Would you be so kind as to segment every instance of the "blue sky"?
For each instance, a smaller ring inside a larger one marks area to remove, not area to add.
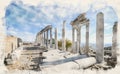
[[[62,35],[62,25],[64,20],[66,20],[66,38],[70,40],[72,39],[72,28],[70,24],[70,22],[76,18],[79,14],[83,13],[83,10],[87,8],[86,14],[87,13],[86,17],[90,19],[90,43],[95,43],[96,39],[96,15],[98,12],[102,12],[104,13],[104,17],[105,25],[104,23],[105,29],[105,44],[111,43],[112,41],[112,27],[115,21],[117,21],[117,16],[113,8],[104,3],[100,3],[103,7],[97,10],[96,10],[98,7],[97,2],[83,7],[80,5],[81,3],[68,2],[64,1],[66,2],[63,1],[61,5],[61,3],[54,2],[48,3],[42,1],[35,6],[28,4],[24,4],[24,2],[20,1],[14,1],[10,3],[6,9],[5,19],[5,23],[7,27],[7,34],[10,34],[21,38],[25,41],[34,41],[37,33],[38,32],[46,26],[48,25],[52,25],[53,27],[53,39],[54,37],[54,28],[57,27],[58,31],[58,39],[61,39]],[[81,34],[82,32],[82,43],[86,42],[85,41],[85,26],[83,26],[82,29]]]

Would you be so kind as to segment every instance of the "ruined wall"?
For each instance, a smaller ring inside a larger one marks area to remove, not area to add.
[[[19,44],[23,41],[21,39],[14,36],[7,36],[5,39],[6,43],[5,50],[5,56],[7,56],[7,54],[12,52],[17,48],[21,45]]]

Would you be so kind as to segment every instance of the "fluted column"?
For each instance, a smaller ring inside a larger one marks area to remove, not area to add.
[[[62,36],[62,50],[65,51],[66,51],[66,47],[65,34],[65,20],[63,23]]]
[[[47,29],[46,34],[47,35],[46,42],[46,46],[48,49],[48,31]]]
[[[42,47],[44,44],[44,36],[42,32]]]
[[[80,46],[81,40],[81,34],[80,30],[81,32],[81,28],[80,26],[77,30],[77,53],[80,53],[81,54]]]
[[[50,46],[52,49],[52,27],[50,30]]]
[[[58,49],[58,45],[57,36],[57,28],[55,28],[55,49]]]
[[[75,53],[75,28],[72,28],[72,52]]]
[[[44,31],[44,45],[46,44],[45,37],[46,39],[45,33]]]
[[[88,56],[89,48],[89,21],[86,25],[86,52],[85,52]]]

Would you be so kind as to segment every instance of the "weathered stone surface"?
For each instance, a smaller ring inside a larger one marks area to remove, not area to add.
[[[52,29],[50,29],[50,46],[52,49]]]
[[[87,14],[84,13],[82,14],[80,14],[76,19],[71,22],[72,27],[77,31],[77,39],[76,43],[75,42],[73,41],[75,41],[74,38],[74,29],[72,32],[72,36],[73,34],[72,39],[72,49],[76,50],[77,51],[76,52],[81,54],[80,43],[81,45],[81,27],[85,25],[86,27],[86,52],[84,53],[88,54],[89,46],[89,19],[88,19],[84,16]],[[74,45],[75,46],[75,44],[76,44],[76,46],[78,48],[75,49]]]
[[[77,28],[77,53],[80,53],[81,54],[80,48],[81,38],[81,31],[80,33],[81,29],[81,26],[78,30]]]
[[[48,49],[48,47],[52,47],[52,25],[49,25],[47,26],[39,32],[37,33],[36,37],[36,41],[34,41],[42,46],[46,46]],[[50,42],[49,40],[50,37]],[[49,35],[49,33],[50,33],[50,34]]]
[[[22,40],[21,39],[14,36],[8,35],[10,36],[6,36],[6,40],[4,41],[6,41],[5,50],[5,56],[9,55],[7,54],[13,52],[16,48],[20,47],[22,43]]]
[[[75,50],[74,52],[75,48],[75,28],[72,28],[72,52],[75,53]]]
[[[104,57],[103,59],[104,53],[104,16],[102,12],[101,12],[97,14],[97,19],[96,32],[96,54],[97,62],[99,63],[103,62]]]
[[[115,22],[113,27],[113,31],[112,44],[112,58],[116,58],[117,56],[116,52],[117,48],[117,22]]]
[[[62,36],[62,50],[66,51],[66,47],[65,36],[65,23],[66,21],[63,22],[63,23]]]
[[[57,28],[55,28],[55,49],[58,49],[58,45],[57,36]]]
[[[47,29],[46,36],[47,36],[46,41],[46,46],[48,49],[48,31]]]
[[[89,23],[87,23],[86,26],[86,52],[84,53],[88,54],[89,48]]]

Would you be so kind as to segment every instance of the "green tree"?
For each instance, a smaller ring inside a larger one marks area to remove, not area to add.
[[[71,47],[72,43],[71,41],[66,39],[66,49],[68,52],[68,48]]]
[[[62,40],[59,40],[58,43],[58,48],[61,49],[62,45]]]
[[[70,40],[66,39],[66,49],[68,52],[68,48],[71,47],[72,43]],[[58,43],[58,48],[61,49],[62,47],[62,40],[59,40]]]

